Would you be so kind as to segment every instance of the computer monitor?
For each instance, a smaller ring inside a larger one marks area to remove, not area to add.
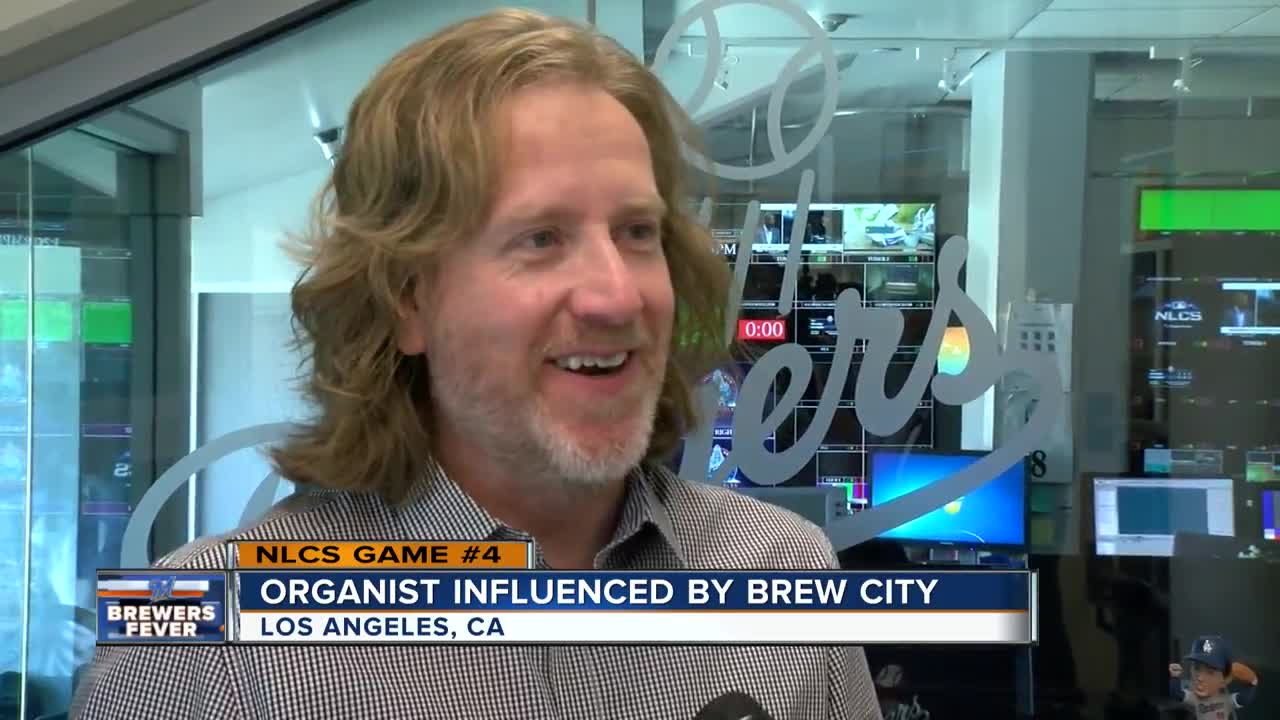
[[[1158,478],[1094,477],[1093,482],[1093,504],[1096,554],[1104,556],[1130,556],[1171,557],[1174,552],[1174,537],[1179,533],[1226,536],[1235,534],[1233,484],[1231,478]]]
[[[976,490],[937,509],[886,532],[881,537],[905,542],[932,545],[952,545],[977,548],[1023,548],[1027,541],[1027,489],[1025,461],[1019,461]],[[872,450],[868,452],[867,468],[872,508],[883,504],[947,477],[978,461],[989,453],[978,451],[943,451],[906,449],[902,450]]]
[[[1280,508],[1280,490],[1263,490],[1261,494],[1261,526],[1264,539],[1274,541],[1280,540],[1280,517],[1276,516]]]

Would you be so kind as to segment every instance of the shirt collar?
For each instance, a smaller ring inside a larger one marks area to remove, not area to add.
[[[416,537],[440,540],[462,540],[482,538],[489,540],[528,540],[527,536],[501,523],[459,487],[435,461],[431,461],[419,482],[415,484],[408,500],[397,513],[401,531],[405,537]],[[661,470],[640,465],[629,473],[623,507],[613,538],[603,549],[602,558],[624,545],[635,542],[652,528],[658,537],[648,539],[665,544],[680,566],[670,569],[687,569],[690,565],[676,533],[670,512],[657,486],[661,481]]]
[[[402,507],[399,514],[401,524],[408,537],[418,537],[436,540],[465,540],[490,538],[502,528],[502,524],[451,480],[440,466],[432,459],[416,484],[412,488],[409,499]]]
[[[675,530],[670,511],[659,489],[661,469],[640,465],[629,474],[627,480],[627,490],[621,515],[614,538],[606,547],[612,549],[650,528],[657,533],[657,539],[670,550],[678,566],[670,569],[689,569],[689,563],[683,547]]]

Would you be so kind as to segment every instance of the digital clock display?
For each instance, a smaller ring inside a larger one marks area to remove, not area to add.
[[[759,342],[764,341],[785,341],[787,337],[786,319],[778,318],[776,319],[740,319],[738,325],[738,340]]]

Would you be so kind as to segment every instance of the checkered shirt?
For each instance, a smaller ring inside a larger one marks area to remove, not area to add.
[[[70,717],[86,720],[134,718],[343,718],[665,720],[691,719],[709,700],[734,689],[754,696],[776,720],[879,720],[881,716],[863,651],[859,648],[798,646],[274,646],[228,645],[191,647],[101,647],[77,694]],[[608,570],[725,569],[823,569],[839,566],[822,530],[789,512],[722,488],[686,483],[664,468],[643,467],[630,474],[624,507],[615,536],[595,557],[595,568]],[[158,561],[161,568],[220,569],[226,565],[228,540],[402,541],[407,540],[529,540],[527,536],[500,524],[435,467],[415,487],[409,502],[395,509],[373,495],[321,490],[302,491],[276,505],[260,522],[228,534],[199,540]]]

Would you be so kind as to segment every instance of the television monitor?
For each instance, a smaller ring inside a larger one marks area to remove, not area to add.
[[[1280,503],[1276,502],[1280,499],[1280,490],[1264,490],[1261,494],[1262,531],[1264,539],[1273,541],[1280,540],[1280,518],[1277,514],[1280,510]]]
[[[1280,452],[1270,451],[1248,451],[1246,455],[1246,481],[1252,483],[1267,483],[1280,481]]]
[[[1100,556],[1127,556],[1172,557],[1175,535],[1183,533],[1229,537],[1235,535],[1233,482],[1230,478],[1161,478],[1095,477],[1093,481],[1093,507],[1095,531],[1095,553]]]
[[[937,509],[886,532],[881,537],[910,543],[953,545],[981,548],[1023,548],[1027,541],[1027,486],[1025,461],[1020,461],[978,489]],[[867,467],[870,490],[870,506],[875,507],[924,487],[975,463],[989,453],[976,451],[890,450],[875,449],[868,452]]]
[[[734,449],[733,427],[738,386],[758,358],[780,343],[795,343],[806,349],[814,370],[795,407],[780,420],[764,447],[775,452],[785,452],[810,426],[821,399],[838,391],[830,387],[833,376],[846,376],[838,394],[838,408],[813,458],[780,484],[787,487],[838,486],[846,491],[849,507],[869,504],[864,453],[868,447],[931,447],[938,431],[951,435],[951,425],[935,426],[935,406],[928,390],[905,428],[887,438],[865,434],[854,409],[855,389],[867,343],[855,340],[848,372],[835,370],[835,351],[841,340],[835,320],[835,300],[847,291],[857,291],[865,305],[895,308],[904,314],[904,328],[885,386],[891,397],[901,389],[922,348],[937,294],[935,202],[931,199],[899,197],[828,203],[810,203],[802,216],[794,202],[761,202],[757,226],[743,235],[748,203],[719,203],[712,208],[711,229],[728,264],[747,263],[736,330],[739,364],[730,376],[712,374],[706,381],[716,387],[720,400],[706,472],[712,476]],[[794,232],[803,236],[799,270],[783,298],[790,240]],[[791,389],[792,374],[781,371],[774,380],[764,415],[768,417],[772,403]],[[755,483],[740,469],[726,474],[728,485],[747,489]],[[784,316],[779,305],[790,300],[791,310]],[[672,463],[676,468],[683,459],[683,452]]]
[[[753,252],[786,253],[794,227],[799,221],[803,228],[802,250],[806,253],[841,252],[867,252],[897,254],[932,253],[936,243],[936,205],[931,202],[874,202],[870,203],[811,203],[807,208],[807,218],[797,218],[798,208],[794,203],[761,203],[760,220],[753,239]]]
[[[1152,475],[1165,475],[1205,477],[1223,473],[1223,451],[1211,449],[1191,449],[1150,447],[1143,450],[1143,472]]]
[[[1225,297],[1221,314],[1220,332],[1224,335],[1249,336],[1256,335],[1273,335],[1280,334],[1280,282],[1221,282],[1221,288]]]

